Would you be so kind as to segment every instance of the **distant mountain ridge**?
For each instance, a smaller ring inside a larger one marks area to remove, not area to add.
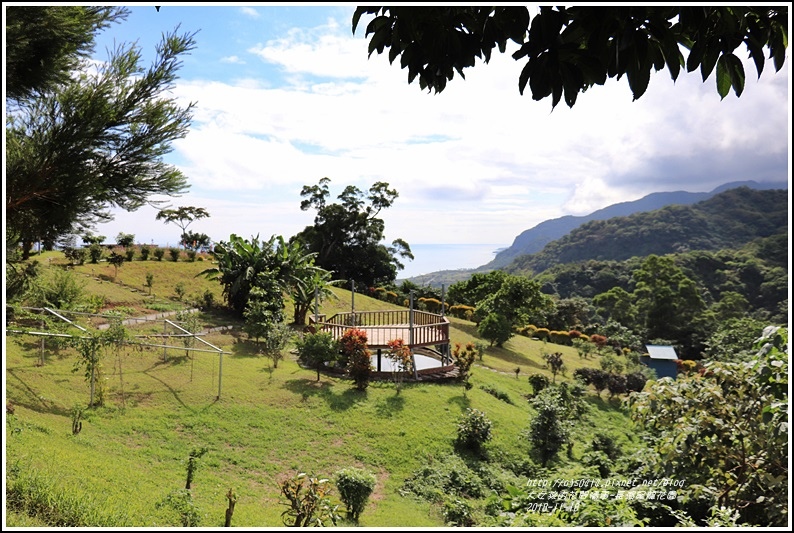
[[[713,251],[739,248],[756,239],[779,235],[787,236],[789,227],[788,192],[783,189],[752,189],[745,186],[726,190],[693,205],[669,205],[656,210],[615,217],[605,220],[594,220],[583,224],[561,238],[549,243],[540,252],[520,256],[503,269],[508,272],[536,275],[556,265],[594,260],[605,261],[624,261],[633,257],[642,257],[692,251]]]
[[[598,220],[606,220],[614,217],[627,216],[640,212],[653,211],[671,205],[691,205],[708,199],[727,190],[740,187],[746,187],[757,190],[788,189],[788,182],[769,182],[761,183],[750,181],[733,182],[722,185],[709,192],[697,193],[682,191],[653,193],[634,201],[614,204],[584,216],[575,216],[569,215],[545,221],[518,235],[511,246],[498,253],[492,261],[474,270],[485,271],[503,268],[519,256],[533,254],[541,251],[549,243],[563,237],[587,222]]]

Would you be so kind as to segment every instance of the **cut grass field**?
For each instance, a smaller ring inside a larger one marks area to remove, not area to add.
[[[552,376],[543,365],[542,352],[561,351],[568,370],[556,380],[570,379],[575,368],[598,365],[597,359],[580,359],[574,349],[515,336],[501,348],[489,348],[473,370],[472,389],[466,392],[460,383],[405,383],[399,393],[391,382],[373,382],[365,392],[357,391],[346,378],[324,375],[317,382],[315,370],[300,368],[291,352],[274,369],[270,360],[256,355],[240,329],[207,334],[205,340],[223,349],[222,385],[219,399],[219,358],[215,354],[169,349],[166,362],[161,348],[136,349],[127,347],[103,358],[106,407],[86,410],[81,433],[72,436],[71,407],[88,404],[89,388],[82,372],[72,372],[77,357],[73,349],[45,347],[45,365],[39,365],[41,339],[20,334],[6,336],[6,400],[15,410],[6,420],[6,470],[18,480],[42,491],[50,502],[63,500],[62,507],[77,508],[89,525],[148,526],[179,525],[174,513],[156,506],[168,493],[185,486],[185,463],[191,450],[207,447],[191,491],[203,517],[202,526],[222,526],[229,488],[239,494],[232,525],[248,527],[282,527],[281,514],[285,509],[278,482],[301,471],[331,478],[341,468],[356,466],[375,472],[378,482],[358,525],[365,527],[435,527],[445,525],[438,506],[399,493],[406,479],[432,459],[453,454],[458,420],[468,407],[484,411],[493,423],[493,438],[487,448],[526,457],[529,447],[520,434],[527,428],[532,411],[524,396],[531,391],[525,375],[537,372]],[[148,290],[129,291],[152,268],[155,278],[154,291],[167,296],[181,280],[195,292],[215,291],[220,302],[220,285],[194,276],[211,263],[133,262],[121,266],[115,283],[100,280],[99,264],[74,268],[85,275],[87,292],[102,291],[112,308],[117,294],[130,294],[124,305],[145,313]],[[618,403],[591,397],[591,416],[575,430],[574,456],[582,456],[594,426],[621,428],[620,438],[631,446],[632,436]],[[474,323],[451,318],[452,343],[478,342]],[[31,516],[14,511],[7,514],[8,525],[55,525],[52,512]],[[350,311],[350,291],[336,288],[338,298],[322,303],[321,313]],[[376,310],[396,307],[360,294],[355,295],[356,311]],[[204,325],[219,325],[225,315],[201,315]],[[512,400],[512,405],[488,393],[485,388],[500,390]]]

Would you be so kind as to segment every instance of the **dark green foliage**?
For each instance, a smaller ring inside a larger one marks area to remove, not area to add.
[[[156,247],[153,252],[154,258],[158,261],[162,261],[163,258],[165,254],[165,250],[163,248],[157,247]]]
[[[703,353],[704,360],[730,362],[749,361],[755,357],[755,352],[752,348],[754,342],[758,337],[758,331],[762,330],[766,323],[750,317],[731,319],[718,323],[716,328],[705,342],[705,349]]]
[[[671,254],[683,249],[715,251],[727,248],[737,248],[756,239],[788,233],[787,190],[756,190],[745,187],[739,187],[718,194],[707,200],[693,205],[672,205],[653,211],[636,213],[629,216],[586,222],[561,238],[550,243],[540,252],[519,257],[505,269],[509,273],[527,272],[540,273],[555,265],[595,260],[602,261],[621,261],[636,257]],[[559,295],[565,297],[570,295],[593,296],[579,291]],[[602,283],[600,292],[604,292],[611,287]],[[712,275],[719,271],[711,270]]]
[[[472,451],[479,452],[484,444],[491,439],[491,431],[492,423],[482,411],[475,409],[467,408],[465,413],[461,417],[458,423],[456,444]]]
[[[296,341],[296,349],[298,354],[298,358],[301,363],[317,370],[317,380],[320,381],[320,372],[325,366],[339,358],[339,346],[330,333],[324,332],[318,332],[316,333],[308,333],[304,335]]]
[[[496,313],[490,313],[478,324],[478,334],[483,338],[489,341],[490,345],[500,347],[512,337],[513,333],[512,326],[506,317]]]
[[[172,247],[167,251],[169,251],[169,255],[171,259],[173,262],[177,262],[181,254],[181,252],[178,248]]]
[[[142,245],[140,248],[140,252],[141,260],[143,261],[147,261],[149,256],[151,252],[151,248],[147,245]]]
[[[402,494],[413,494],[427,501],[438,503],[442,503],[447,495],[453,494],[459,497],[472,498],[479,498],[485,496],[488,490],[486,482],[480,475],[467,466],[458,455],[446,455],[437,459],[431,457],[428,462],[406,479],[400,492]]]
[[[647,377],[641,372],[633,372],[626,375],[626,392],[641,392],[644,388],[647,381]]]
[[[607,379],[607,388],[610,394],[609,398],[613,398],[616,395],[624,394],[628,391],[627,386],[627,379],[625,375],[614,373],[609,373]]]
[[[385,227],[384,221],[377,217],[381,210],[390,207],[398,196],[397,190],[389,189],[388,183],[378,182],[371,186],[367,195],[355,186],[347,186],[338,197],[340,203],[327,204],[330,195],[328,187],[330,178],[322,178],[317,185],[303,187],[301,195],[304,199],[301,203],[301,210],[316,209],[316,214],[313,226],[309,226],[291,239],[304,245],[307,251],[316,254],[316,264],[326,270],[332,271],[337,279],[352,280],[366,287],[373,287],[393,282],[399,269],[403,268],[400,258],[413,259],[409,245],[401,239],[395,239],[390,247],[382,244]]]
[[[747,363],[720,362],[706,363],[704,375],[680,376],[677,381],[657,380],[649,391],[629,396],[632,418],[648,432],[651,449],[639,474],[650,477],[664,476],[687,481],[680,497],[681,506],[697,521],[706,520],[706,510],[714,506],[733,508],[740,513],[740,523],[768,527],[783,527],[788,519],[788,423],[788,330],[769,326],[755,345],[757,356]]]
[[[769,50],[776,72],[782,68],[786,54],[788,7],[778,7],[625,6],[620,7],[583,5],[564,7],[543,6],[537,11],[521,6],[424,6],[358,7],[353,15],[352,26],[354,33],[362,16],[373,15],[364,32],[369,39],[368,52],[381,54],[387,49],[390,64],[400,57],[400,67],[408,69],[408,83],[418,78],[419,88],[441,92],[456,73],[463,78],[463,69],[475,66],[477,58],[488,64],[494,49],[505,52],[508,39],[521,46],[511,57],[526,61],[518,78],[518,88],[522,95],[528,86],[534,101],[550,97],[553,108],[562,99],[572,108],[579,94],[612,78],[625,77],[635,100],[645,94],[652,72],[666,68],[675,82],[684,66],[689,73],[699,69],[704,82],[716,68],[716,89],[723,99],[732,87],[737,97],[743,93],[746,75],[736,50],[745,45],[760,77],[765,64],[765,48]]]
[[[372,493],[375,487],[377,480],[374,474],[366,470],[352,467],[343,469],[337,472],[335,478],[335,483],[342,501],[346,505],[348,517],[357,522],[361,514],[365,508],[369,497]]]
[[[532,388],[532,397],[536,396],[546,388],[550,383],[549,378],[542,374],[534,373],[528,376],[528,381]]]
[[[9,233],[28,252],[33,241],[40,238],[46,241],[113,218],[108,209],[113,206],[132,211],[148,203],[154,195],[178,195],[187,189],[186,179],[177,168],[162,160],[171,149],[172,142],[185,136],[192,118],[193,103],[182,108],[167,90],[177,78],[182,56],[195,48],[194,35],[165,33],[150,70],[141,66],[142,52],[136,45],[121,45],[110,52],[110,58],[95,70],[82,68],[80,74],[30,89],[6,124],[6,154],[7,188],[6,217]],[[46,18],[34,24],[19,24],[22,32],[41,31],[43,40],[74,28]],[[23,61],[39,69],[44,59],[35,48]],[[61,74],[70,74],[81,58],[81,54],[72,48],[73,57],[65,62],[70,68]],[[103,26],[119,17],[115,10],[107,10]],[[31,43],[28,33],[12,43],[23,46]],[[25,7],[12,11],[12,15],[34,12]],[[19,21],[9,20],[8,24],[15,26]],[[99,28],[91,22],[86,28]]]
[[[120,232],[116,238],[116,243],[120,246],[125,248],[129,247],[133,245],[135,240],[135,234],[127,234]]]
[[[548,394],[544,392],[534,398],[532,402],[536,415],[531,419],[528,436],[531,447],[538,457],[541,463],[545,467],[547,463],[555,458],[564,445],[568,443],[570,436],[570,432],[564,420],[564,409],[560,404],[559,399],[553,394]]]
[[[604,453],[609,460],[614,461],[618,458],[621,453],[620,447],[616,443],[615,437],[609,434],[602,433],[598,433],[593,438],[589,447],[594,451]]]
[[[186,484],[185,489],[190,490],[196,472],[199,464],[198,460],[209,451],[205,446],[201,448],[192,450],[189,454],[186,467]]]
[[[473,517],[471,504],[464,500],[454,497],[449,497],[444,499],[443,503],[442,514],[447,525],[455,527],[470,527],[476,524]]]
[[[96,265],[101,258],[102,258],[103,254],[103,249],[101,245],[96,243],[92,243],[89,247],[89,255],[92,263]]]
[[[6,46],[5,73],[7,97],[16,100],[28,99],[38,92],[49,92],[68,82],[71,72],[79,67],[81,61],[89,58],[93,51],[95,34],[115,22],[126,19],[129,13],[128,9],[117,7],[60,6],[29,5],[27,6],[8,6],[5,11]]]
[[[118,268],[122,266],[126,259],[124,255],[119,254],[113,251],[110,255],[107,262],[114,266],[114,279],[117,274]]]

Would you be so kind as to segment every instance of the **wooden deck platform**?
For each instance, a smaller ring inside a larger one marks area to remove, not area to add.
[[[386,349],[390,341],[401,339],[411,347],[432,346],[449,344],[449,321],[445,316],[421,311],[401,310],[397,311],[376,311],[356,313],[343,313],[337,314],[327,319],[321,314],[315,324],[314,317],[310,317],[310,324],[319,330],[331,333],[335,339],[341,338],[346,331],[354,328],[365,331],[367,335],[367,344],[370,349]]]

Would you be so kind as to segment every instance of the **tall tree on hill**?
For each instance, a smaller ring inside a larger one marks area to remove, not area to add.
[[[113,218],[107,208],[115,206],[131,211],[151,202],[153,194],[177,195],[187,191],[186,179],[176,167],[163,162],[162,157],[171,151],[171,142],[186,135],[192,116],[193,103],[181,107],[169,93],[181,64],[180,57],[195,47],[194,34],[165,34],[152,64],[147,70],[141,66],[141,50],[135,45],[120,45],[110,54],[109,61],[93,68],[85,59],[93,46],[93,33],[129,15],[125,8],[102,9],[85,7],[71,7],[57,15],[59,8],[24,6],[7,10],[7,27],[14,28],[15,39],[7,41],[7,54],[14,59],[12,87],[17,87],[8,103],[6,130],[6,214],[8,234],[14,243],[22,243],[25,256],[37,239],[54,241],[58,236]],[[63,32],[71,36],[64,53],[52,53],[53,46],[37,46],[40,41],[58,41]],[[50,23],[27,23],[39,17]]]
[[[156,216],[156,220],[163,220],[166,224],[173,223],[177,225],[182,231],[180,238],[180,243],[185,243],[186,248],[192,242],[187,232],[187,227],[196,220],[210,217],[209,213],[205,208],[190,206],[181,206],[175,209],[169,208],[160,210]]]
[[[645,330],[645,338],[650,339],[660,338],[676,340],[687,346],[692,346],[691,337],[698,317],[705,307],[697,286],[675,263],[672,257],[651,255],[643,263],[642,267],[633,273],[636,284],[633,294],[638,318]]]
[[[375,182],[366,194],[355,186],[347,186],[338,197],[340,203],[328,203],[330,178],[324,177],[315,186],[304,186],[300,194],[304,199],[301,203],[301,210],[316,209],[314,226],[308,226],[292,238],[304,245],[307,250],[317,254],[316,263],[323,268],[333,272],[336,279],[353,280],[367,286],[387,284],[395,280],[398,270],[403,268],[400,258],[414,259],[408,243],[401,239],[395,239],[390,246],[383,245],[385,222],[377,216],[381,210],[390,207],[398,196],[397,190],[390,189],[387,182]]]
[[[418,78],[420,88],[441,92],[456,73],[464,78],[463,69],[475,66],[477,58],[488,64],[494,47],[504,54],[509,39],[520,46],[512,58],[527,61],[518,78],[518,88],[522,95],[528,85],[534,101],[552,96],[552,107],[562,99],[572,108],[579,94],[612,78],[619,79],[625,75],[635,100],[641,97],[648,87],[651,72],[666,68],[675,82],[683,66],[688,73],[699,69],[704,83],[716,71],[716,89],[723,99],[732,88],[737,97],[742,94],[746,82],[743,63],[735,53],[742,45],[746,47],[760,77],[765,65],[764,49],[768,48],[776,72],[783,67],[788,39],[788,6],[592,6],[541,6],[533,17],[526,6],[369,6],[356,8],[352,21],[353,33],[364,15],[374,15],[366,27],[365,36],[370,38],[367,52],[381,54],[387,49],[390,64],[400,56],[400,67],[408,69],[408,83]]]

